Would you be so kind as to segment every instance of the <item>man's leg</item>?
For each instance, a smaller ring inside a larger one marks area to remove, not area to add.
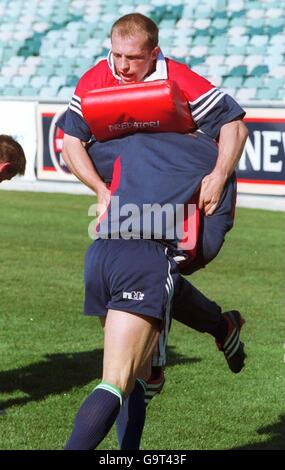
[[[228,365],[232,372],[237,373],[241,371],[244,366],[245,355],[243,343],[240,340],[240,331],[245,321],[237,310],[222,313],[220,306],[208,299],[193,286],[189,287],[185,279],[180,284],[180,291],[178,287],[173,303],[172,317],[181,322],[199,331],[208,333],[214,336],[218,349],[223,352]],[[224,242],[226,233],[233,227],[236,201],[236,177],[234,173],[227,182],[219,206],[212,216],[202,216],[199,237],[197,254],[195,260],[189,265],[188,270],[183,270],[182,272],[189,274],[205,266],[217,256]]]
[[[142,379],[147,378],[150,372],[150,360],[153,348],[158,339],[160,328],[160,321],[149,317],[109,309],[107,316],[105,327],[103,373],[103,380],[86,399],[80,408],[75,419],[74,428],[66,446],[66,450],[88,450],[95,449],[108,433],[115,421],[126,398],[131,394],[135,386],[136,379],[143,375]]]
[[[205,267],[209,263],[217,256],[225,240],[226,233],[232,229],[234,222],[237,189],[236,184],[236,177],[234,173],[226,183],[219,206],[212,215],[206,216],[200,213],[200,220],[199,233],[197,247],[197,252],[194,260],[179,264],[179,272],[184,275],[189,275],[198,270]]]
[[[223,313],[220,306],[206,297],[188,281],[181,277],[175,288],[171,314],[172,318],[198,331],[210,334],[214,337],[219,350],[223,351],[224,355],[229,367],[234,373],[238,373],[243,368],[245,356],[243,344],[240,340],[240,331],[244,321],[239,312],[233,311]],[[202,216],[200,220],[201,224],[199,236],[197,255],[194,261],[180,269],[181,273],[189,274],[202,268],[218,255],[224,240],[225,234],[233,227],[236,198],[236,179],[234,174],[227,182],[219,207],[210,217]],[[161,365],[165,364],[165,349],[160,348],[155,350],[155,355],[153,359],[153,366]],[[148,389],[152,389],[151,380]]]
[[[133,390],[129,396],[125,401],[116,420],[117,436],[118,436],[119,446],[121,450],[137,450],[139,449],[141,437],[144,426],[146,414],[145,391],[147,382],[142,379],[137,379]]]
[[[244,366],[244,361],[246,357],[244,350],[244,345],[240,340],[240,331],[244,323],[244,320],[238,311],[231,311],[222,313],[221,307],[217,304],[206,297],[186,279],[181,276],[176,284],[174,292],[171,313],[172,318],[197,331],[211,334],[215,339],[218,349],[223,352],[228,365],[231,371],[238,374]],[[153,377],[150,377],[147,383],[146,395],[147,403],[156,393],[160,392],[164,383],[164,376],[157,366],[164,368],[166,364],[166,349],[169,330],[164,330],[161,334],[158,344],[155,348],[152,361],[153,369]]]
[[[222,311],[220,306],[206,297],[185,278],[180,276],[179,281],[176,285],[173,298],[171,314],[172,314],[172,318],[200,332],[207,332],[215,337],[220,327],[222,327],[221,323],[222,319]]]
[[[215,339],[218,349],[223,352],[228,365],[231,371],[238,374],[244,366],[244,361],[246,356],[244,352],[244,346],[240,339],[240,331],[244,323],[244,320],[238,311],[231,311],[222,313],[221,307],[214,302],[208,299],[185,279],[181,277],[180,282],[180,286],[178,286],[173,299],[172,310],[172,317],[184,324],[198,331],[211,334]]]

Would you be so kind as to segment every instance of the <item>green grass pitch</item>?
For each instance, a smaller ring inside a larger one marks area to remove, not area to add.
[[[89,205],[95,201],[93,197],[35,193],[26,193],[1,191],[0,228],[0,308],[1,334],[0,409],[5,410],[0,416],[0,449],[61,449],[71,431],[73,419],[79,405],[100,379],[102,356],[102,333],[97,319],[82,316],[84,252],[90,243],[87,233],[88,224],[93,220],[87,215]],[[224,310],[237,308],[245,315],[246,323],[242,335],[248,356],[245,369],[237,376],[228,370],[222,353],[218,352],[211,337],[191,330],[174,322],[170,337],[165,388],[150,404],[141,449],[285,449],[285,405],[284,250],[285,213],[238,208],[235,227],[229,234],[219,256],[205,269],[192,276],[193,283],[211,298],[221,304]],[[113,429],[101,445],[99,449],[117,449],[116,436]]]

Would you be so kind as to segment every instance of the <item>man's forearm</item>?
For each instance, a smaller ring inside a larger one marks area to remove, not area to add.
[[[241,156],[248,133],[247,129],[244,123],[240,119],[226,124],[221,128],[219,142],[219,148],[217,161],[213,173],[219,174],[221,178],[225,181],[232,175]]]
[[[63,150],[62,155],[65,162],[68,167],[73,174],[82,182],[86,185],[92,190],[98,194],[102,190],[105,188],[105,184],[97,173],[95,168],[83,145],[79,139],[74,138],[70,136],[65,136]]]
[[[234,171],[237,164],[241,156],[248,132],[246,127],[242,121],[238,120],[225,124],[221,129],[220,133],[218,157],[216,164],[212,172],[204,177],[201,183],[199,199],[199,207],[207,215],[212,215],[218,206],[219,204],[224,187],[227,180]]]

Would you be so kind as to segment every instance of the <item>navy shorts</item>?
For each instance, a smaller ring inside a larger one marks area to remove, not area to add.
[[[108,309],[120,310],[152,317],[165,321],[165,316],[169,315],[174,288],[179,276],[176,263],[167,253],[167,249],[161,244],[152,240],[134,239],[129,240],[121,239],[96,239],[88,249],[85,256],[85,300],[84,311],[86,315],[106,316]]]

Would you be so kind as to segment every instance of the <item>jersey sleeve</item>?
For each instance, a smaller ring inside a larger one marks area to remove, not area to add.
[[[97,68],[96,66],[86,72],[79,80],[74,93],[71,99],[67,109],[65,113],[61,116],[57,122],[57,126],[61,128],[66,134],[76,137],[85,142],[87,142],[92,138],[92,133],[88,125],[83,116],[81,105],[81,100],[85,93],[97,86],[96,85],[96,80],[94,80],[94,76],[96,78]]]
[[[93,135],[91,130],[83,116],[81,105],[81,101],[84,95],[89,91],[97,88],[101,88],[105,86],[109,86],[109,82],[113,77],[110,71],[106,60],[102,60],[86,72],[80,79],[66,111],[59,119],[57,122],[57,126],[61,128],[65,133],[76,137],[85,142],[89,141]]]
[[[92,133],[89,127],[83,117],[81,109],[81,98],[75,93],[72,97],[67,110],[61,115],[56,124],[59,128],[63,130],[67,134],[76,137],[82,141],[87,142],[91,139]]]
[[[219,136],[220,130],[223,125],[237,119],[243,119],[245,112],[232,97],[219,89],[214,87],[194,101],[190,102],[189,103],[193,119],[199,129],[211,137],[215,139]]]
[[[170,60],[169,67],[170,77],[176,81],[184,93],[188,101],[193,121],[197,127],[212,138],[216,139],[219,135],[220,130],[223,125],[236,119],[244,117],[245,112],[233,98],[224,91],[216,87],[205,78],[196,73],[184,64],[180,64]]]

